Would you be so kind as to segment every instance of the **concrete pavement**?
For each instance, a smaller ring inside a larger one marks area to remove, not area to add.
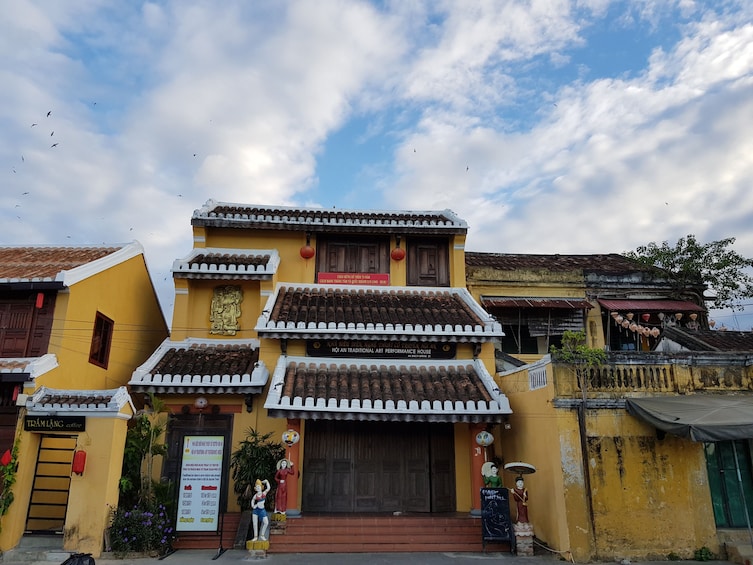
[[[408,553],[356,554],[268,554],[265,559],[254,558],[249,551],[230,549],[218,556],[218,550],[180,550],[162,559],[156,558],[140,558],[116,559],[112,554],[104,554],[96,560],[96,565],[243,565],[249,562],[269,563],[271,565],[421,565],[482,565],[489,563],[508,565],[551,565],[568,562],[556,555],[537,555],[530,557],[519,557],[513,554],[493,552],[483,553]],[[699,565],[699,561],[634,561],[629,565]],[[52,561],[25,562],[27,563],[2,561],[3,565],[52,565]],[[732,565],[727,561],[706,561],[704,565]]]

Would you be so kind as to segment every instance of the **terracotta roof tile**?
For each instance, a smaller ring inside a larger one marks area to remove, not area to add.
[[[466,289],[444,289],[417,287],[363,287],[320,285],[281,286],[270,299],[256,327],[257,332],[265,337],[280,337],[293,334],[303,337],[317,335],[358,335],[366,339],[384,339],[389,336],[396,336],[403,340],[408,334],[417,340],[419,336],[475,336],[486,339],[501,335],[501,328],[473,299]]]
[[[701,329],[695,330],[670,326],[663,329],[663,338],[672,340],[692,351],[748,352],[753,351],[753,332],[726,330],[715,330]]]
[[[233,250],[213,248],[196,248],[186,257],[173,262],[173,273],[175,278],[248,279],[269,279],[277,271],[280,261],[279,253],[275,250]]]
[[[137,392],[186,392],[231,393],[260,392],[268,378],[268,372],[263,363],[259,361],[259,340],[200,340],[191,338],[180,342],[165,340],[150,358],[134,372],[129,383]]]
[[[26,407],[29,415],[37,415],[58,414],[68,412],[77,413],[95,413],[99,416],[109,413],[113,415],[118,412],[126,405],[130,405],[132,411],[135,411],[126,387],[120,387],[116,389],[102,390],[73,390],[51,389],[43,386],[36,390],[26,401]]]
[[[118,251],[122,247],[0,247],[0,281],[7,280],[48,280],[53,281],[61,272],[73,269],[104,257]]]
[[[419,362],[355,359],[347,361],[333,359],[283,358],[278,365],[265,407],[279,417],[293,410],[299,418],[368,419],[458,421],[485,421],[510,413],[508,400],[498,390],[492,378],[479,361]]]
[[[217,202],[210,199],[201,209],[194,212],[192,222],[193,226],[209,226],[323,232],[364,232],[375,233],[379,232],[400,233],[454,233],[463,234],[467,232],[467,223],[450,210],[436,211],[377,211],[269,206]]]
[[[466,251],[465,256],[466,266],[472,268],[488,268],[504,271],[527,270],[556,272],[569,271],[600,273],[657,272],[664,272],[659,269],[645,265],[619,254],[564,255],[560,254],[541,255],[533,254],[515,254],[474,252]]]

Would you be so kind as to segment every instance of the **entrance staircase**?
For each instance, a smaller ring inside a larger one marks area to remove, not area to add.
[[[464,514],[430,515],[312,515],[306,514],[300,517],[287,519],[284,533],[271,533],[268,553],[353,553],[378,552],[382,553],[409,552],[481,552],[485,550],[481,536],[481,520]],[[220,538],[224,549],[245,548],[243,538],[247,531],[238,532],[241,521],[241,513],[227,513],[223,519],[222,537],[215,533],[187,533],[179,536],[173,545],[175,549],[220,549]],[[509,543],[487,543],[486,550],[490,552],[510,552]],[[248,526],[244,525],[240,529],[247,530]]]
[[[718,529],[717,534],[720,544],[726,554],[726,559],[731,562],[742,565],[753,565],[753,543],[750,532],[746,529]]]

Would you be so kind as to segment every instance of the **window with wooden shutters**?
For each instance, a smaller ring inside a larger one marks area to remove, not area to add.
[[[409,239],[407,243],[407,284],[411,286],[450,286],[449,265],[449,253],[447,240],[413,240]]]
[[[318,237],[317,242],[317,271],[331,273],[389,273],[388,239],[380,240],[376,238],[360,238],[352,237],[333,239]]]
[[[0,356],[5,357],[26,357],[32,326],[33,315],[34,309],[33,304],[25,303],[7,303],[5,304],[0,304]]]
[[[106,369],[108,365],[114,325],[114,321],[97,311],[94,327],[89,360],[91,363]]]

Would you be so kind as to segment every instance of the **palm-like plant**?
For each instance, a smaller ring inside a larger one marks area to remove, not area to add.
[[[275,485],[274,478],[276,470],[276,462],[285,457],[285,448],[281,443],[269,441],[273,433],[261,434],[252,428],[249,428],[246,433],[246,439],[240,442],[239,446],[231,455],[230,465],[234,482],[234,491],[237,496],[238,503],[242,510],[249,510],[251,506],[251,501],[249,497],[244,496],[247,487],[254,484],[257,479],[263,480],[268,479],[271,485]],[[274,487],[267,497],[268,510],[273,510]]]

